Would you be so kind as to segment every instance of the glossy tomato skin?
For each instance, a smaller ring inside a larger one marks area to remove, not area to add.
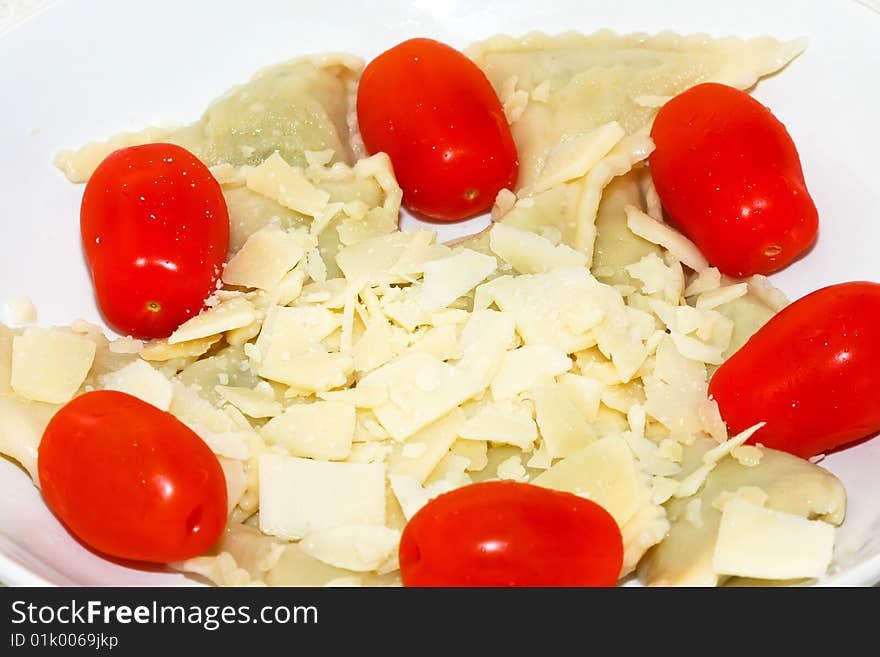
[[[864,282],[851,282],[823,288],[796,301],[775,316],[714,373],[708,392],[718,402],[721,415],[733,433],[763,421],[768,422],[750,441],[807,458],[868,436],[880,430],[880,284]]]
[[[112,153],[100,164],[87,183],[81,205],[81,235],[99,306],[107,322],[121,333],[147,339],[166,337],[185,321],[201,311],[208,296],[215,290],[229,248],[229,221],[227,207],[219,185],[206,167],[190,152],[177,145],[158,143],[125,148]]]
[[[79,540],[96,550],[114,557],[146,562],[165,563],[199,556],[215,544],[225,527],[227,512],[227,492],[224,474],[217,458],[202,440],[174,416],[128,394],[112,391],[93,391],[75,398],[59,410],[49,423],[43,435],[38,451],[38,473],[44,499],[50,508]]]
[[[705,83],[694,87],[670,100],[658,113],[651,132],[656,148],[650,158],[651,173],[662,204],[675,224],[696,243],[710,263],[726,274],[739,277],[774,272],[788,265],[806,251],[815,240],[818,229],[818,214],[806,186],[798,152],[786,128],[766,107],[744,92],[721,84]]]
[[[402,535],[399,551],[399,558],[404,585],[422,587],[509,587],[615,586],[622,567],[623,547],[619,528],[609,513],[598,504],[572,494],[515,482],[504,481],[472,484],[441,495],[428,503],[411,518]]]
[[[516,148],[500,102],[488,79],[474,63],[456,49],[431,39],[419,38],[406,41],[376,57],[364,70],[358,87],[357,112],[359,128],[369,153],[384,152],[390,156],[407,207],[432,219],[444,222],[458,221],[490,209],[501,188],[512,188],[517,179],[518,163]]]

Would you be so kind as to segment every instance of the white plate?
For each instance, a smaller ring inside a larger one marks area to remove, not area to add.
[[[63,0],[0,38],[0,171],[4,253],[0,261],[0,298],[25,294],[38,304],[41,324],[68,323],[77,317],[100,323],[79,245],[78,208],[82,188],[68,184],[50,162],[56,150],[159,122],[181,122],[196,119],[211,99],[264,66],[305,53],[340,50],[371,56],[412,35],[430,36],[461,46],[499,32],[518,34],[531,30],[589,32],[604,26],[621,31],[707,32],[713,35],[810,37],[810,49],[781,74],[760,84],[756,94],[784,120],[798,145],[810,188],[821,213],[820,241],[811,254],[776,277],[777,283],[794,298],[829,283],[863,279],[880,280],[880,170],[875,159],[880,147],[875,117],[880,98],[876,80],[879,15],[855,0],[705,2],[701,0],[558,1],[510,0],[319,1],[267,0],[260,2],[169,0],[126,2],[115,0]],[[110,585],[191,583],[183,575],[127,569],[91,554],[70,537],[47,510],[24,472],[0,459],[0,580],[12,584]],[[880,439],[831,456],[823,464],[842,478],[850,497],[848,517],[840,532],[833,584],[866,585],[880,581],[880,476]],[[444,239],[476,230],[473,223],[446,227]]]

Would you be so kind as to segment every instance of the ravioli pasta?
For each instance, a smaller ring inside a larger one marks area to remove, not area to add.
[[[268,68],[258,73],[250,82],[232,89],[212,104],[199,121],[185,128],[149,128],[143,131],[119,135],[103,143],[91,144],[77,151],[61,151],[55,162],[72,182],[85,182],[100,162],[111,152],[121,147],[161,141],[176,143],[191,151],[207,164],[256,165],[276,151],[291,164],[306,166],[306,151],[331,151],[331,161],[351,164],[355,159],[350,137],[351,101],[357,78],[363,66],[362,60],[352,55],[330,54],[300,58]]]
[[[731,576],[718,573],[713,566],[713,553],[716,547],[719,526],[724,506],[731,498],[746,498],[751,494],[760,506],[810,519],[818,518],[835,525],[843,521],[846,502],[845,493],[839,481],[826,471],[809,462],[776,450],[764,449],[756,465],[725,458],[708,477],[697,497],[676,499],[667,504],[671,526],[668,536],[641,565],[642,575],[648,585],[713,586],[729,580]],[[713,441],[700,440],[685,450],[683,473],[690,473],[700,465],[703,454],[716,445]],[[688,517],[686,510],[692,508],[695,500],[701,501],[698,514]]]
[[[668,32],[656,35],[636,34],[621,36],[607,30],[590,35],[571,33],[554,36],[536,32],[521,37],[497,36],[471,46],[465,51],[485,72],[506,107],[518,106],[514,114],[508,113],[521,165],[518,187],[530,187],[537,179],[551,150],[561,142],[589,132],[612,121],[618,122],[629,135],[648,127],[660,104],[697,83],[713,81],[747,90],[762,77],[782,68],[805,48],[805,41],[797,40],[784,43],[765,37],[745,41],[731,38],[713,39],[705,35],[683,36]]]
[[[819,467],[800,459],[743,443],[751,433],[730,436],[707,390],[710,372],[787,302],[763,277],[734,282],[705,264],[690,241],[665,225],[645,161],[654,147],[645,128],[664,99],[699,81],[715,80],[747,88],[797,55],[801,42],[600,34],[493,38],[468,50],[499,91],[513,126],[523,168],[518,190],[500,193],[489,230],[456,243],[439,244],[433,230],[397,231],[401,193],[387,155],[362,156],[351,120],[359,59],[341,55],[302,58],[269,69],[214,103],[196,125],[176,130],[149,129],[59,155],[58,164],[73,181],[85,181],[106,153],[120,146],[166,139],[184,145],[206,162],[221,185],[231,218],[231,251],[219,289],[202,312],[162,341],[111,340],[84,322],[53,329],[0,327],[0,451],[21,463],[36,481],[36,451],[47,420],[68,398],[93,389],[122,389],[170,412],[194,429],[217,455],[226,477],[230,508],[226,533],[210,553],[172,566],[222,585],[388,586],[401,584],[395,550],[405,523],[434,496],[472,482],[500,479],[528,482],[589,497],[605,507],[621,527],[625,552],[621,576],[653,584],[722,584],[733,574],[766,577],[783,570],[771,556],[743,554],[729,534],[734,512],[813,540],[810,567],[822,566],[827,533],[844,519],[845,499],[840,482]],[[74,365],[58,377],[50,356],[65,350]]]

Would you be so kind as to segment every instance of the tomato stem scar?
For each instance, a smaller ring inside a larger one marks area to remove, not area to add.
[[[161,310],[161,306],[158,302],[154,301],[149,301],[146,305],[147,310],[151,312],[158,312]]]

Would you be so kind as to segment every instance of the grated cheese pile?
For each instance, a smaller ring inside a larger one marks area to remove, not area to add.
[[[648,584],[718,584],[732,576],[775,578],[819,577],[828,566],[834,524],[842,522],[845,501],[838,480],[811,463],[744,443],[757,427],[731,438],[707,390],[709,374],[787,301],[762,277],[736,282],[724,279],[686,238],[664,223],[644,162],[653,146],[645,134],[629,134],[614,120],[557,145],[527,188],[500,193],[490,230],[456,245],[439,244],[432,230],[396,231],[401,194],[385,154],[352,161],[331,150],[304,150],[295,163],[276,152],[259,162],[220,162],[212,166],[231,211],[233,252],[206,310],[182,325],[166,340],[145,344],[125,337],[109,342],[98,328],[81,322],[62,328],[0,328],[0,451],[19,461],[35,479],[36,452],[44,425],[61,404],[90,389],[125,391],[177,416],[199,434],[218,456],[227,479],[230,509],[228,530],[213,553],[173,566],[223,585],[398,585],[397,544],[406,521],[434,496],[472,482],[494,479],[524,481],[588,497],[608,509],[621,528],[626,549],[622,577],[637,570]],[[549,85],[536,85],[531,94],[508,90],[505,108],[512,122],[553,96]],[[95,145],[58,162],[76,180],[86,179],[105,149]],[[783,549],[764,549],[769,544],[807,546],[800,562],[790,564]],[[773,483],[784,472],[787,488]]]

